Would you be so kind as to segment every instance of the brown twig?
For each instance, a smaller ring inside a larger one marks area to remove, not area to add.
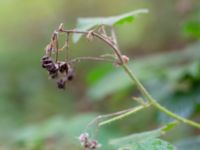
[[[115,60],[100,57],[92,57],[89,56],[85,57],[77,57],[68,61],[68,63],[80,62],[82,60],[88,60],[99,61],[103,61],[113,63],[114,61]]]
[[[121,66],[130,78],[138,88],[143,95],[148,101],[150,103],[156,108],[161,111],[168,115],[169,116],[183,123],[185,123],[194,127],[199,128],[200,128],[200,124],[182,117],[178,115],[177,115],[164,107],[157,102],[148,92],[142,84],[137,78],[134,73],[130,70],[123,58],[124,55],[122,55],[120,50],[116,42],[112,42],[117,39],[114,39],[113,41],[108,37],[110,36],[100,34],[93,31],[94,32],[88,31],[68,30],[67,30],[61,29],[63,30],[59,30],[59,32],[64,32],[68,34],[70,33],[77,34],[90,34],[93,36],[98,38],[111,47],[116,55],[118,59],[118,64],[121,65]],[[133,112],[128,112],[128,116],[130,114]],[[105,121],[104,124],[106,124]],[[125,114],[126,115],[127,117],[127,114]]]
[[[76,34],[90,34],[98,38],[103,41],[108,45],[113,48],[114,52],[117,56],[121,63],[122,64],[123,64],[123,60],[122,55],[120,51],[117,46],[117,45],[114,44],[109,40],[102,35],[95,32],[90,33],[89,31],[85,31],[71,30],[63,30],[59,32],[71,33]]]

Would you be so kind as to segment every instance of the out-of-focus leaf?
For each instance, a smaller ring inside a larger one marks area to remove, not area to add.
[[[185,37],[200,38],[200,21],[187,21],[183,26],[183,33],[187,36]]]
[[[133,134],[128,136],[116,139],[114,139],[109,142],[110,144],[118,147],[123,145],[127,146],[125,145],[130,145],[134,143],[146,141],[154,138],[160,137],[162,133],[162,128],[155,130],[146,132]]]
[[[116,139],[110,141],[110,144],[117,148],[123,149],[128,148],[126,149],[137,150],[161,150],[159,149],[166,150],[174,150],[174,147],[168,143],[162,140],[158,139],[157,138],[161,136],[166,130],[166,129],[170,127],[170,129],[177,125],[174,123],[170,123],[163,127],[155,130],[146,132],[140,133],[135,134],[120,138]]]
[[[136,60],[130,62],[130,68],[133,69],[139,79],[144,83],[151,80],[156,80],[160,78],[164,78],[168,83],[173,82],[171,83],[176,82],[185,71],[187,69],[186,66],[190,65],[191,62],[200,58],[200,43],[196,43],[182,51],[179,51],[161,54],[156,55],[143,58]],[[95,84],[91,86],[88,92],[88,96],[95,100],[99,100],[108,95],[121,90],[128,87],[132,85],[132,82],[128,77],[122,70],[118,69],[117,71],[112,71],[114,72],[110,73],[104,77]],[[187,63],[182,64],[184,63],[183,62],[189,62]]]
[[[87,82],[90,86],[91,85],[95,83],[99,80],[104,76],[110,72],[111,70],[112,72],[113,67],[109,64],[103,64],[98,66],[94,69],[92,69],[89,73],[88,71],[87,78]]]
[[[179,81],[176,83],[174,88],[173,91],[172,91],[160,99],[162,99],[162,100],[161,104],[177,114],[184,117],[188,117],[195,111],[196,107],[196,105],[200,103],[200,92],[199,94],[200,88],[199,84],[200,82],[200,64],[199,62],[195,62],[197,63],[194,63],[190,66],[184,70],[184,72],[180,77]],[[164,121],[171,121],[172,119],[162,113],[159,113],[159,120]]]
[[[189,139],[184,139],[176,143],[175,142],[175,146],[176,146],[178,150],[199,150],[200,148],[200,136],[196,136],[198,137],[187,138]]]
[[[199,94],[200,88],[198,88],[196,89],[193,90],[195,91],[184,94],[184,93],[169,96],[165,98],[163,98],[162,102],[161,102],[163,106],[164,106],[175,113],[183,117],[188,117],[195,111],[195,107],[198,101],[199,101],[200,93]],[[161,122],[172,121],[172,119],[168,116],[167,116],[163,113],[159,113],[158,117]]]
[[[20,145],[24,148],[29,149],[33,148],[37,149],[37,147],[44,147],[45,143],[50,139],[61,142],[59,143],[55,143],[53,144],[58,144],[57,146],[61,146],[59,144],[64,143],[65,143],[65,147],[67,145],[81,146],[79,142],[78,137],[81,133],[85,132],[85,129],[89,122],[94,119],[96,115],[94,114],[85,114],[83,115],[79,115],[73,118],[68,120],[62,117],[55,117],[39,124],[30,126],[23,129],[18,132],[18,130],[13,136],[13,140],[11,139],[12,142],[16,145]],[[116,136],[116,131],[114,128],[108,130],[105,128],[100,131],[102,132],[98,134],[98,138],[101,140],[99,142],[104,145],[103,148],[109,149],[109,145],[107,144],[108,138]],[[92,133],[94,132],[96,128],[91,127],[87,132]]]
[[[169,123],[161,129],[163,130],[161,131],[166,132],[172,129],[180,123],[176,121],[174,122]]]
[[[106,17],[90,18],[80,18],[78,19],[77,28],[75,29],[82,31],[86,31],[96,26],[103,25],[111,26],[119,24],[122,24],[126,22],[132,22],[134,19],[136,15],[143,13],[147,13],[149,11],[146,9],[141,9],[127,13],[122,14],[117,16]],[[73,34],[73,39],[74,43],[78,42],[82,35],[80,34],[75,34],[74,36]]]
[[[36,126],[33,125],[24,129],[19,132],[18,131],[15,135],[14,141],[17,143],[24,143],[22,144],[26,147],[29,147],[31,144],[34,148],[35,147],[39,144],[43,143],[47,140],[52,138],[54,139],[61,140],[66,138],[67,136],[68,140],[67,139],[68,143],[73,142],[79,135],[84,129],[84,128],[88,122],[94,118],[94,115],[89,115],[85,114],[87,115],[76,116],[78,117],[68,120],[67,120],[61,117],[56,117],[49,120],[45,122],[35,125]],[[76,141],[78,145],[78,140],[76,140]],[[81,127],[80,125],[81,123]]]
[[[142,143],[136,143],[132,145],[131,146],[131,150],[175,150],[176,148],[174,146],[167,142],[163,140],[159,139],[152,139],[147,141],[146,141]]]

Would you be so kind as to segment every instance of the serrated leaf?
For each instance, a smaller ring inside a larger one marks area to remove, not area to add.
[[[77,24],[77,28],[75,29],[82,31],[87,31],[92,28],[96,26],[103,25],[111,26],[119,24],[122,24],[126,22],[132,22],[137,15],[142,13],[146,13],[149,11],[146,9],[139,9],[139,10],[128,12],[130,13],[125,13],[117,16],[105,17],[89,18],[79,18]],[[74,43],[78,42],[82,35],[80,34],[74,34],[73,37],[73,41]]]

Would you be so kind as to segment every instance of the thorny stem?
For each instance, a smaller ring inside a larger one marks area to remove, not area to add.
[[[196,122],[189,120],[174,113],[169,110],[158,103],[148,92],[144,87],[140,81],[139,81],[135,75],[130,69],[127,64],[124,63],[121,52],[117,45],[118,44],[113,44],[113,42],[101,35],[95,32],[92,32],[91,34],[96,37],[103,41],[104,42],[108,45],[113,49],[115,54],[116,54],[118,58],[121,63],[121,66],[125,72],[130,78],[133,82],[138,88],[142,94],[149,102],[150,103],[159,110],[163,112],[169,116],[181,122],[189,125],[200,129],[200,124]],[[86,34],[90,33],[89,31],[85,31],[69,30],[61,30],[60,32],[72,33],[77,34]],[[127,114],[130,115],[132,111]],[[108,124],[104,122],[103,125]],[[123,114],[126,116],[128,115]],[[110,120],[109,123],[111,122]],[[143,107],[142,105],[141,107]],[[114,120],[116,120],[115,118]]]

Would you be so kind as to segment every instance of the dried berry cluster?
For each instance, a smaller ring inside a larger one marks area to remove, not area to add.
[[[52,78],[50,79],[55,79],[57,82],[57,87],[60,89],[65,89],[65,88],[67,81],[69,81],[73,80],[74,76],[74,72],[72,66],[67,62],[58,60],[58,55],[59,51],[61,51],[59,47],[59,43],[58,38],[59,33],[62,29],[62,24],[61,24],[58,29],[53,32],[50,43],[46,46],[45,51],[45,55],[42,57],[41,62],[43,68],[47,70],[49,75]],[[65,46],[69,44],[67,39],[67,42],[62,49],[69,46]],[[51,57],[54,53],[56,56],[55,60]]]
[[[102,146],[96,141],[97,140],[91,139],[89,138],[89,134],[88,133],[84,133],[80,135],[79,138],[81,144],[85,149],[90,150],[94,150]]]
[[[74,76],[74,72],[70,64],[67,63],[63,61],[60,61],[54,62],[54,60],[50,57],[46,55],[44,56],[43,57],[41,61],[43,69],[44,67],[48,72],[49,76],[53,79],[56,79],[58,88],[60,89],[64,89],[66,85],[66,82],[69,81],[73,80]]]

